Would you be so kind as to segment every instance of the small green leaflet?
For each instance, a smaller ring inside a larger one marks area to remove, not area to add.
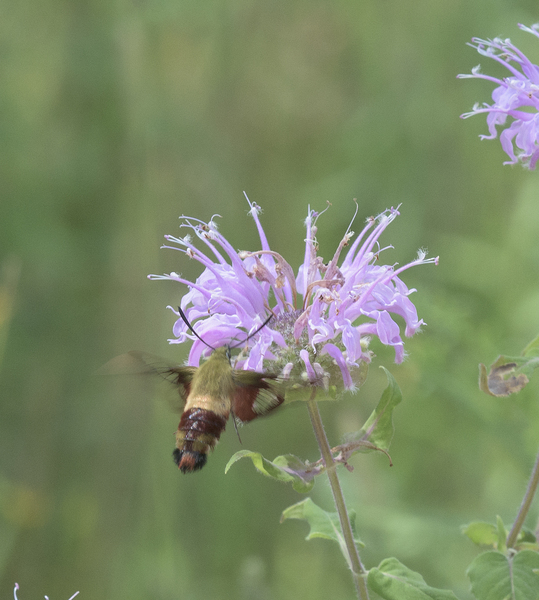
[[[423,578],[419,573],[412,571],[395,558],[387,558],[381,562],[378,568],[373,568],[369,571],[367,581],[369,589],[377,594],[384,600],[458,600],[452,591],[433,588],[427,585]]]
[[[321,538],[333,540],[338,543],[345,558],[348,563],[349,559],[348,553],[341,529],[338,514],[327,512],[318,506],[309,498],[293,505],[284,510],[281,517],[281,523],[287,519],[298,519],[307,521],[310,527],[310,531],[306,538],[308,540],[315,538]],[[349,514],[354,540],[357,546],[364,546],[357,536],[355,528],[355,511],[350,510]]]
[[[497,548],[498,540],[498,532],[496,526],[491,523],[485,522],[474,522],[463,526],[461,528],[462,533],[468,537],[473,542],[478,545],[490,546],[493,548]]]
[[[388,380],[388,386],[384,391],[378,404],[362,428],[357,432],[346,436],[347,441],[357,440],[368,441],[375,446],[377,450],[387,451],[390,445],[394,432],[394,428],[392,420],[392,414],[394,409],[402,400],[402,393],[392,374],[382,366]]]
[[[505,528],[502,518],[498,514],[497,518],[497,522],[496,526],[498,539],[497,540],[497,549],[502,552],[504,552],[507,550],[506,541],[507,543],[508,532]]]
[[[496,525],[486,522],[473,522],[461,528],[463,534],[467,536],[473,542],[478,545],[490,546],[501,551],[505,551],[506,547],[507,531],[500,517],[498,515]]]
[[[475,558],[467,571],[467,575],[470,580],[472,592],[478,600],[539,600],[539,553],[529,550],[524,550],[508,556],[496,551],[488,551]]]

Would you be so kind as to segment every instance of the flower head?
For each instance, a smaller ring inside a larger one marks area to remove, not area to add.
[[[180,251],[202,263],[204,270],[196,282],[187,281],[178,274],[149,275],[149,279],[167,279],[186,284],[190,290],[182,297],[181,308],[203,341],[193,336],[181,318],[174,323],[172,343],[182,343],[188,339],[193,341],[188,361],[189,365],[197,366],[208,345],[215,347],[231,344],[239,344],[260,327],[271,313],[274,317],[244,347],[235,364],[235,368],[276,373],[296,387],[320,386],[328,390],[336,386],[354,389],[372,355],[367,349],[370,336],[377,336],[381,342],[394,347],[396,363],[404,359],[404,347],[399,326],[393,317],[397,314],[405,322],[405,335],[412,336],[423,323],[409,297],[414,290],[409,290],[398,276],[411,266],[434,262],[439,259],[426,259],[422,250],[414,261],[402,267],[378,264],[381,249],[377,240],[399,213],[393,208],[368,219],[361,233],[352,241],[354,233],[348,228],[331,260],[326,264],[318,254],[317,223],[321,214],[309,209],[305,222],[306,232],[304,259],[296,274],[284,257],[271,249],[259,218],[260,208],[249,201],[251,215],[257,227],[261,244],[261,250],[236,252],[231,245],[219,232],[213,218],[208,223],[184,216],[181,226],[190,230],[206,247],[206,254],[196,247],[190,235],[180,238],[165,236],[174,246],[163,246]],[[180,312],[168,306],[178,317]]]
[[[461,119],[486,112],[489,135],[481,135],[480,139],[495,139],[497,135],[496,125],[505,126],[508,117],[513,119],[509,126],[500,133],[500,141],[503,149],[510,159],[503,164],[515,164],[519,162],[532,171],[539,157],[539,83],[539,67],[533,63],[508,39],[495,38],[491,41],[473,37],[471,45],[482,55],[494,59],[509,70],[511,76],[501,79],[481,74],[479,65],[473,69],[471,74],[459,74],[457,78],[477,78],[489,80],[497,84],[492,94],[493,104],[474,105],[472,111],[462,114]],[[539,23],[529,27],[519,24],[519,28],[539,37]]]

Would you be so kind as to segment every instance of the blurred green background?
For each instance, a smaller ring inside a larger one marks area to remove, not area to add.
[[[516,354],[539,330],[539,174],[501,166],[506,157],[498,143],[478,140],[487,131],[484,118],[458,119],[477,101],[489,101],[492,88],[487,82],[455,80],[481,60],[466,43],[473,37],[509,37],[539,64],[539,43],[516,27],[538,21],[537,3],[531,0],[418,1],[386,0],[289,1],[219,0],[53,1],[5,0],[0,4],[0,590],[7,598],[18,580],[21,600],[48,596],[62,600],[81,589],[80,599],[236,599],[243,600],[353,598],[353,585],[337,547],[325,540],[304,541],[308,525],[292,521],[279,525],[281,510],[304,497],[257,474],[251,464],[242,460],[225,477],[224,466],[240,445],[231,426],[201,474],[181,476],[170,459],[177,420],[152,384],[98,379],[93,371],[116,354],[137,348],[182,362],[188,348],[167,345],[174,317],[164,306],[177,305],[186,288],[171,282],[149,282],[145,275],[176,270],[193,280],[200,272],[198,264],[170,250],[158,250],[165,234],[176,234],[180,213],[206,219],[219,212],[221,230],[237,249],[258,248],[257,236],[242,191],[264,208],[262,220],[272,246],[297,268],[302,256],[307,204],[318,210],[333,204],[319,222],[320,254],[329,260],[354,213],[353,197],[360,203],[356,232],[366,217],[402,203],[401,215],[383,235],[385,262],[407,263],[421,246],[441,257],[440,264],[407,271],[403,279],[418,290],[413,299],[429,327],[407,343],[409,359],[395,367],[391,351],[373,343],[377,358],[360,394],[321,408],[331,443],[363,423],[386,385],[379,364],[391,369],[402,389],[405,402],[396,410],[392,469],[383,455],[355,457],[353,473],[341,473],[348,505],[355,510],[368,568],[390,554],[422,573],[430,585],[452,588],[462,600],[470,597],[464,571],[478,551],[458,530],[470,520],[514,519],[539,442],[538,382],[513,399],[495,400],[477,390],[478,362],[492,362],[499,353]],[[290,408],[242,429],[243,447],[272,457],[290,452],[311,460],[319,458],[305,408]],[[328,485],[321,478],[314,489],[313,499],[328,510],[333,506]],[[493,61],[481,59],[484,73],[504,74]],[[533,528],[539,512],[536,502],[528,523]]]

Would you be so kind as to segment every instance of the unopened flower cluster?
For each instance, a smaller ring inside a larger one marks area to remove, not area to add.
[[[460,117],[465,118],[486,112],[489,135],[481,135],[480,139],[495,139],[497,135],[497,126],[506,127],[500,134],[500,142],[503,149],[510,159],[503,164],[515,164],[519,162],[528,169],[534,170],[539,156],[539,67],[531,62],[510,40],[496,37],[492,41],[473,37],[471,45],[482,55],[495,60],[508,69],[510,75],[502,79],[482,74],[479,65],[473,69],[471,74],[460,74],[458,78],[476,78],[488,80],[497,85],[492,94],[493,104],[475,104],[472,111],[465,113]],[[529,27],[519,24],[520,29],[539,37],[539,23]],[[507,127],[508,118],[513,119]]]
[[[393,208],[368,219],[359,236],[347,229],[330,261],[326,263],[318,253],[316,237],[319,214],[309,208],[305,222],[306,230],[304,259],[296,273],[281,254],[271,249],[259,217],[261,208],[249,202],[251,215],[258,230],[261,246],[259,250],[237,252],[220,233],[213,218],[208,223],[185,216],[180,227],[190,229],[192,234],[182,237],[164,236],[171,245],[162,247],[175,249],[200,262],[204,270],[195,282],[184,279],[180,274],[150,275],[150,279],[172,280],[187,285],[190,291],[181,298],[181,308],[203,342],[191,334],[181,317],[174,323],[172,343],[182,343],[189,339],[193,341],[188,360],[189,365],[198,366],[201,356],[208,352],[206,345],[216,347],[238,343],[260,327],[271,314],[271,319],[246,345],[237,358],[235,368],[274,373],[298,387],[320,386],[326,390],[344,388],[353,390],[361,380],[365,365],[371,361],[371,353],[367,348],[369,339],[374,335],[384,344],[394,347],[396,362],[401,362],[405,355],[400,329],[395,317],[404,322],[406,336],[412,336],[423,323],[409,297],[414,290],[406,287],[399,275],[411,266],[435,262],[420,251],[415,260],[401,267],[379,264],[381,250],[378,241],[383,232],[400,212]],[[206,247],[205,253],[194,244],[193,235]],[[175,307],[168,307],[179,316]]]

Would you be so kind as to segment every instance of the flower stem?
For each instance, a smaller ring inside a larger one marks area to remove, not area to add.
[[[316,388],[314,388],[311,397],[307,403],[310,417],[313,428],[326,468],[330,484],[338,514],[349,560],[349,564],[352,571],[357,594],[360,600],[369,600],[365,575],[366,571],[360,559],[356,545],[353,538],[353,534],[351,525],[337,473],[337,466],[333,458],[328,440],[325,433],[318,406],[315,400]]]
[[[507,538],[507,548],[513,548],[516,542],[519,533],[523,525],[534,497],[536,491],[539,484],[539,455],[538,453],[532,472],[527,489],[516,519]]]

